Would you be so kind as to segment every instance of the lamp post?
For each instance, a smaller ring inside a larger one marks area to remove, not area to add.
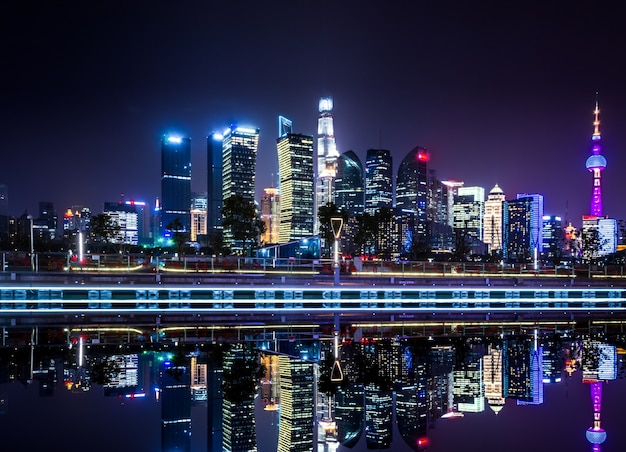
[[[334,285],[339,287],[339,273],[340,275],[339,266],[339,241],[343,224],[343,218],[339,217],[334,217],[330,219],[330,220],[335,240],[334,241]]]
[[[30,238],[30,253],[31,269],[33,272],[35,268],[34,263],[34,247],[33,226],[33,219],[32,215],[28,215],[27,218],[29,220]]]

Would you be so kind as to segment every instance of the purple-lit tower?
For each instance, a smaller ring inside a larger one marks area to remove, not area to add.
[[[593,189],[591,203],[590,215],[598,217],[602,217],[602,205],[601,182],[601,171],[605,169],[607,162],[604,156],[600,154],[601,150],[600,139],[601,141],[601,136],[599,128],[600,124],[599,115],[600,112],[597,98],[594,113],[594,131],[592,137],[593,146],[592,149],[592,155],[588,157],[586,164],[586,168],[593,173]]]
[[[600,446],[606,439],[607,435],[605,431],[601,426],[601,413],[602,391],[602,381],[592,381],[590,384],[590,389],[593,408],[593,426],[586,430],[586,439],[593,445],[592,450],[594,452],[600,452]]]

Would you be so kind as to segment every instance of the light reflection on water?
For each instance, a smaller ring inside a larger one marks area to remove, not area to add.
[[[422,367],[416,370],[421,382],[410,376],[417,392],[423,383],[425,408],[427,417],[412,439],[427,439],[429,446],[423,450],[436,452],[456,450],[507,451],[527,451],[545,444],[558,445],[556,450],[591,451],[593,446],[585,439],[585,432],[594,422],[589,386],[582,378],[603,380],[602,426],[609,434],[601,450],[619,450],[626,439],[626,432],[620,426],[621,410],[626,402],[623,355],[620,347],[603,351],[595,364],[600,370],[584,366],[584,342],[564,340],[554,356],[558,370],[553,376],[563,378],[560,382],[541,384],[542,395],[527,393],[526,404],[520,404],[521,397],[505,397],[500,406],[488,395],[490,364],[485,360],[492,348],[510,351],[511,342],[519,341],[532,353],[533,337],[511,337],[508,344],[475,342],[462,354],[448,343],[438,345],[420,358]],[[0,431],[7,450],[42,450],[55,444],[84,445],[90,450],[161,450],[161,424],[163,401],[157,399],[154,356],[139,355],[137,385],[144,391],[134,390],[135,397],[106,394],[100,384],[90,384],[88,390],[64,383],[64,370],[72,365],[58,356],[53,364],[57,377],[56,383],[50,380],[45,357],[37,351],[33,355],[32,377],[29,359],[17,360],[30,357],[29,350],[15,354],[3,348],[0,364]],[[265,409],[268,403],[280,397],[276,384],[261,386],[255,401],[256,432],[259,452],[275,451],[278,443],[279,411]],[[191,405],[192,430],[190,451],[208,450],[208,401],[201,401]],[[402,439],[398,405],[400,386],[396,385],[392,400],[395,405],[389,451],[415,451]],[[476,388],[463,392],[454,382],[466,377],[465,389],[469,388],[476,371],[482,372],[480,387],[474,400],[470,395]],[[362,431],[352,448],[341,447],[337,450],[367,451],[367,426]],[[602,339],[607,344],[622,344],[621,336]],[[279,371],[270,369],[272,382],[277,379]],[[344,356],[347,376],[351,372],[348,358]],[[614,356],[614,370],[606,367]],[[411,365],[416,366],[416,356],[411,356]],[[469,344],[465,339],[454,344]],[[564,371],[568,363],[572,372]],[[513,353],[508,361],[517,359]],[[503,357],[502,368],[508,364]],[[137,397],[142,391],[146,397]],[[28,434],[20,434],[25,428]]]

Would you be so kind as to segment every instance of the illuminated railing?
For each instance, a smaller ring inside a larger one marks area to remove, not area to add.
[[[147,310],[252,311],[342,310],[347,311],[379,310],[388,311],[509,310],[618,310],[626,307],[626,289],[561,289],[529,290],[505,288],[366,288],[344,288],[332,289],[299,287],[274,289],[261,289],[234,287],[212,288],[195,287],[165,288],[143,287],[50,287],[28,288],[16,286],[0,288],[0,314],[16,311],[33,310],[77,311],[104,310],[124,311],[129,310]]]

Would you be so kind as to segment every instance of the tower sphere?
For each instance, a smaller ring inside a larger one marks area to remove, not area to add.
[[[607,439],[607,434],[603,428],[597,429],[592,427],[586,430],[586,438],[590,443],[595,444],[601,444]]]
[[[602,170],[606,167],[607,163],[607,162],[604,156],[594,154],[589,157],[586,161],[586,167],[589,171],[593,171],[593,169],[598,169]]]

